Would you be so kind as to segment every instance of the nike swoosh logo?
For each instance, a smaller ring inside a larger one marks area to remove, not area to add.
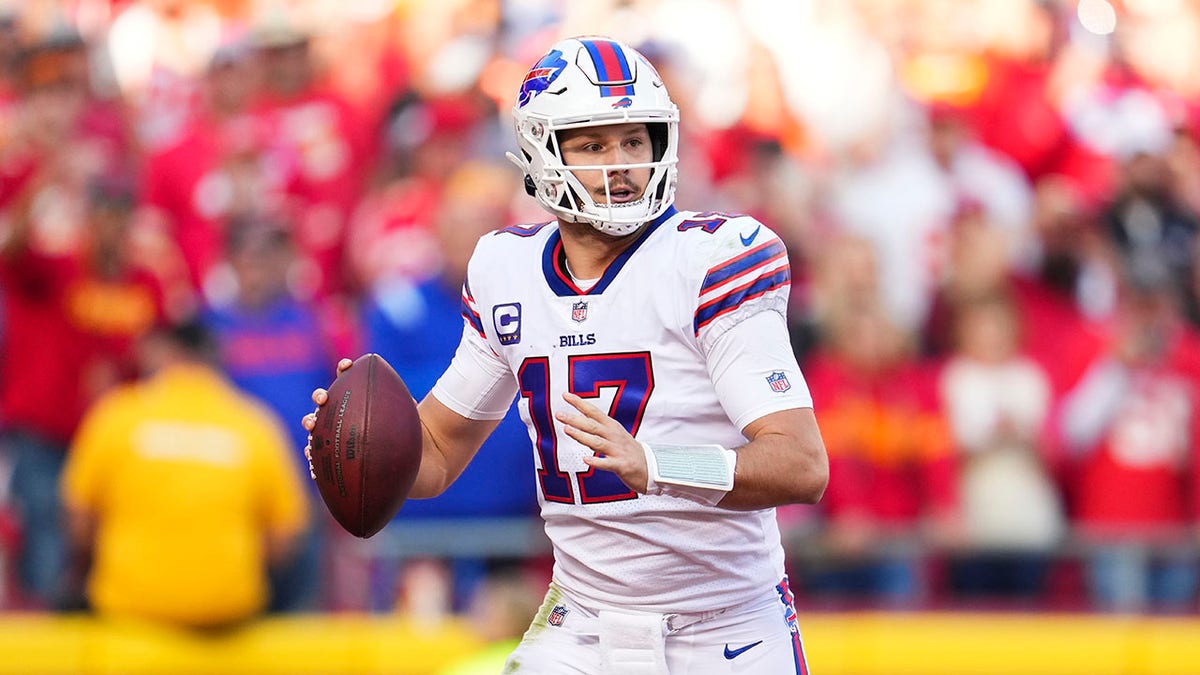
[[[756,238],[758,233],[761,228],[761,224],[759,224],[751,234],[747,237],[739,234],[739,237],[743,246],[749,246]]]
[[[733,650],[731,650],[727,644],[724,649],[724,656],[727,660],[731,660],[762,643],[762,640],[761,640]]]

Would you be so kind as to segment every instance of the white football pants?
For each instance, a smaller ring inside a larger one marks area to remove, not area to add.
[[[725,610],[699,615],[635,613],[615,607],[583,606],[552,582],[544,602],[516,650],[510,655],[503,674],[535,675],[810,675],[805,659],[792,596],[785,578],[778,586],[745,603]]]

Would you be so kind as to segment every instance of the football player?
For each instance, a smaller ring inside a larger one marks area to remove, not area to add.
[[[827,460],[808,389],[791,350],[785,318],[790,282],[787,252],[776,234],[752,217],[675,209],[679,114],[656,70],[639,52],[608,38],[582,37],[558,42],[528,71],[513,109],[519,154],[510,156],[524,173],[525,189],[556,219],[546,223],[505,228],[481,237],[472,256],[462,297],[464,332],[454,360],[419,409],[424,432],[423,460],[411,498],[435,497],[457,477],[515,398],[532,442],[541,510],[555,558],[552,583],[536,618],[508,663],[505,673],[652,674],[807,673],[774,506],[818,501],[828,481]],[[313,402],[325,404],[326,392],[317,390]]]

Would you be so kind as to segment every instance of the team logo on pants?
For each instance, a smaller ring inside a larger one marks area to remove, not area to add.
[[[548,619],[548,623],[553,626],[560,626],[562,625],[566,615],[570,610],[563,605],[556,605],[549,614]]]

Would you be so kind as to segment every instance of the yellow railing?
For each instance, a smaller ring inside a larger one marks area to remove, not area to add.
[[[150,675],[185,674],[308,675],[432,675],[461,657],[477,652],[483,645],[463,624],[454,620],[426,628],[401,617],[324,615],[268,619],[227,634],[198,635],[138,624],[103,622],[87,618],[34,615],[0,615],[0,674],[7,675]],[[801,615],[809,662],[814,675],[1200,675],[1200,618],[1044,614],[904,613],[866,612]]]

